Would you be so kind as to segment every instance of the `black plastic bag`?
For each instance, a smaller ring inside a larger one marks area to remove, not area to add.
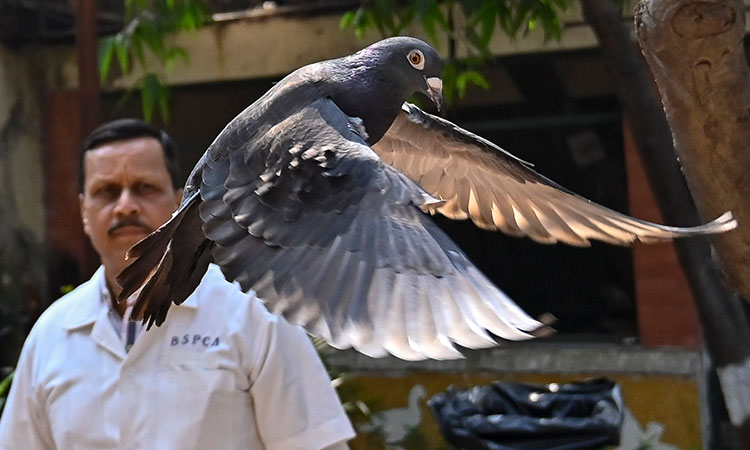
[[[445,440],[458,448],[469,450],[535,450],[539,449],[560,450],[596,449],[606,445],[617,445],[623,418],[623,401],[619,385],[608,379],[599,378],[568,384],[535,385],[511,382],[497,382],[462,391],[451,386],[446,392],[437,394],[427,402],[436,417]]]

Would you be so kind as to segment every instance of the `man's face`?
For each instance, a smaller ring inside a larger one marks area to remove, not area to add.
[[[83,192],[79,197],[84,230],[100,257],[110,280],[126,266],[124,259],[127,249],[168,220],[179,204],[181,191],[174,191],[161,145],[156,139],[147,136],[119,141],[115,141],[87,151],[84,157],[84,181]]]

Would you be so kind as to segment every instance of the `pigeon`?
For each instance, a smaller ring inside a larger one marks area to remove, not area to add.
[[[171,303],[180,304],[194,291],[211,262],[219,265],[225,277],[247,291],[254,290],[271,310],[339,348],[352,348],[374,358],[391,354],[404,360],[461,358],[458,347],[485,348],[504,340],[527,340],[545,329],[546,324],[532,318],[486,278],[428,215],[441,214],[453,219],[469,219],[482,228],[530,238],[538,242],[588,246],[592,239],[620,245],[723,232],[737,226],[730,212],[705,225],[682,228],[664,226],[630,217],[576,195],[534,171],[531,165],[487,140],[404,101],[413,94],[422,93],[440,108],[442,101],[441,58],[429,44],[409,36],[381,40],[349,56],[311,64],[292,72],[232,120],[214,140],[188,177],[181,205],[169,221],[131,248],[127,257],[137,259],[119,275],[120,301],[139,291],[131,316],[149,326],[163,324]]]

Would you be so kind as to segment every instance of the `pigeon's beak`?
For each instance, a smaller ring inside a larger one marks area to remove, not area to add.
[[[431,77],[425,79],[427,86],[427,95],[430,99],[435,105],[440,112],[443,106],[443,95],[442,97],[443,84],[442,79],[438,77]]]

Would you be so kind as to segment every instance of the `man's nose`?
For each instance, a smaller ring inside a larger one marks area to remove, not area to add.
[[[120,194],[115,205],[115,214],[122,216],[126,216],[135,214],[139,212],[140,206],[137,199],[129,189],[123,189]]]

